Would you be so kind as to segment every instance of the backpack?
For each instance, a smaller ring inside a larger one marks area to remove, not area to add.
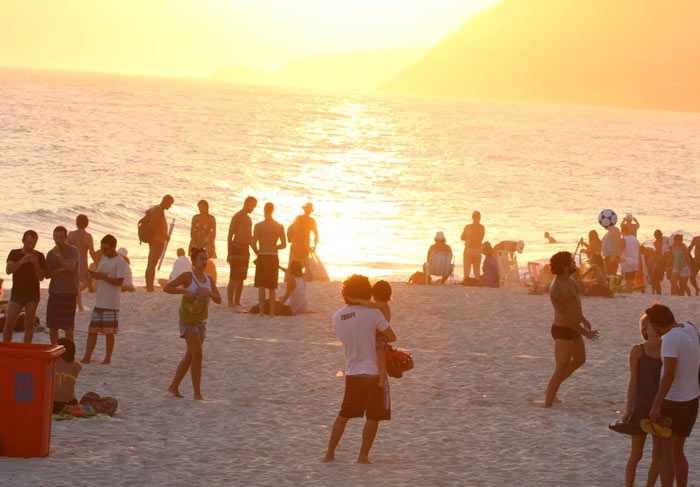
[[[149,243],[153,237],[153,231],[150,224],[150,220],[151,214],[150,210],[146,212],[144,217],[139,220],[137,225],[138,229],[138,233],[139,243]]]
[[[401,350],[397,350],[390,346],[389,345],[386,354],[386,365],[388,376],[395,378],[401,378],[404,372],[406,372],[414,367],[412,356],[408,353]]]
[[[420,271],[416,271],[415,273],[411,275],[408,282],[412,284],[426,285],[426,277],[425,273]],[[430,284],[432,280],[430,276],[428,276],[428,284]]]

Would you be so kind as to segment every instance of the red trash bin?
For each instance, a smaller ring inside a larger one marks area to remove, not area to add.
[[[49,455],[53,400],[55,362],[65,351],[64,346],[45,344],[33,344],[0,342],[0,456],[21,457],[41,457]]]

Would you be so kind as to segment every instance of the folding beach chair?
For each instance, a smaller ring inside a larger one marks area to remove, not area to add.
[[[528,262],[527,267],[527,272],[525,276],[525,285],[530,288],[529,293],[532,294],[544,294],[544,286],[542,280],[542,265],[537,262]]]
[[[426,279],[425,283],[427,287],[429,283],[429,276],[438,276],[441,278],[447,275],[451,278],[451,282],[454,283],[454,263],[453,265],[454,255],[446,252],[436,252],[431,255],[430,262],[424,264]]]

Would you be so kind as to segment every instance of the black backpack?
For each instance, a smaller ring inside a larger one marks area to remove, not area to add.
[[[148,210],[143,218],[138,221],[138,231],[139,243],[148,243],[152,240],[153,236],[153,231],[150,223],[151,213],[152,211]]]

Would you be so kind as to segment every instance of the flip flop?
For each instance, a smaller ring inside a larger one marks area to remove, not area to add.
[[[621,420],[608,424],[608,428],[611,430],[623,434],[630,435],[639,434],[639,429],[636,424],[628,422]]]
[[[641,429],[646,433],[667,438],[671,436],[672,432],[671,428],[672,420],[669,418],[662,418],[657,422],[652,421],[648,418],[643,418],[640,423]]]

